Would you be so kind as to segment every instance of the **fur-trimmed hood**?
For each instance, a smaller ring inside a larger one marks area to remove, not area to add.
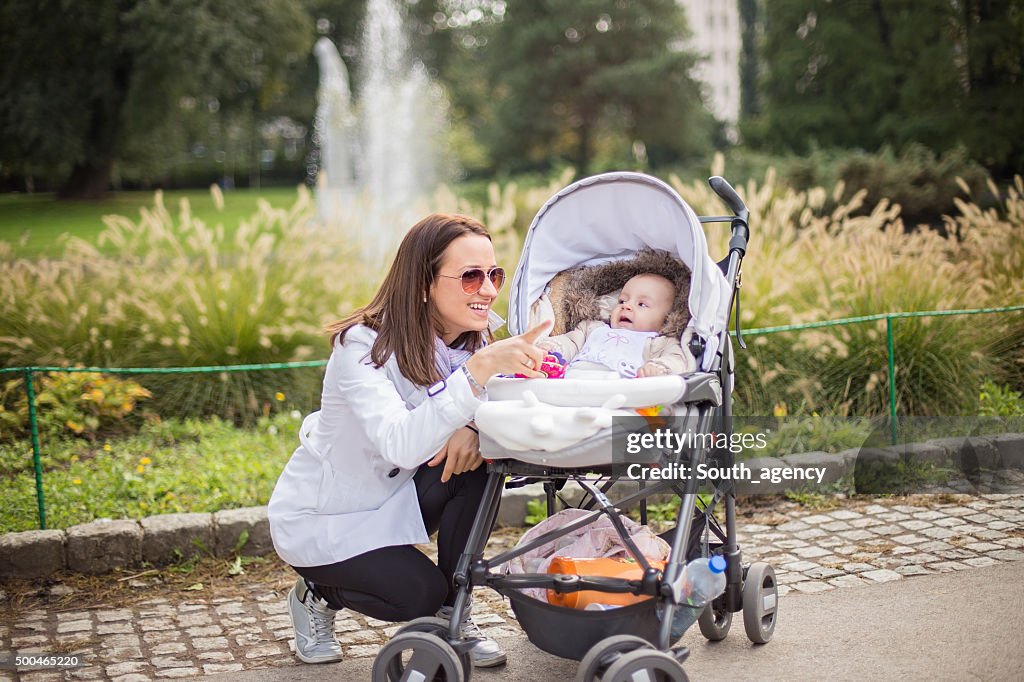
[[[644,249],[631,258],[594,266],[584,266],[563,272],[552,280],[549,295],[556,318],[556,325],[551,334],[558,334],[573,330],[581,321],[607,319],[609,309],[602,309],[601,297],[618,293],[629,279],[639,274],[651,273],[663,276],[675,285],[675,298],[672,309],[659,333],[663,335],[679,338],[691,318],[688,306],[691,274],[690,269],[678,259],[666,252],[649,249]]]

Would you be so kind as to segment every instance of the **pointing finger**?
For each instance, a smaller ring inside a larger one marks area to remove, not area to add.
[[[533,344],[552,324],[551,320],[546,320],[533,327],[521,335],[521,338],[531,344]]]

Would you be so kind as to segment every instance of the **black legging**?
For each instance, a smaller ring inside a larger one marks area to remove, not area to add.
[[[436,613],[440,606],[454,604],[455,592],[452,577],[465,546],[482,496],[487,476],[485,466],[450,478],[447,483],[440,482],[443,464],[435,467],[420,466],[414,477],[421,512],[428,534],[438,532],[438,566],[412,545],[390,546],[373,550],[333,564],[313,567],[294,567],[296,571],[314,585],[314,592],[335,609],[348,608],[371,617],[388,621],[406,621]]]

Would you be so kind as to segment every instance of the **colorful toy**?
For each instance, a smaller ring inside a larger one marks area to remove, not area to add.
[[[664,405],[656,405],[642,408],[637,408],[635,411],[646,419],[651,428],[659,428],[667,425],[667,420],[664,415],[669,412]]]
[[[547,352],[547,354],[538,370],[544,373],[547,378],[564,378],[565,369],[567,364],[562,355],[555,351]],[[526,378],[526,375],[518,374],[513,375],[517,378]]]

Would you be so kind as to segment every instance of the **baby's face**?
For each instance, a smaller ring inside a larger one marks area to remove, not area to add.
[[[610,318],[610,327],[628,329],[636,331],[653,332],[659,331],[672,307],[675,294],[674,284],[660,275],[646,274],[632,277],[622,289],[618,303],[612,311]]]

